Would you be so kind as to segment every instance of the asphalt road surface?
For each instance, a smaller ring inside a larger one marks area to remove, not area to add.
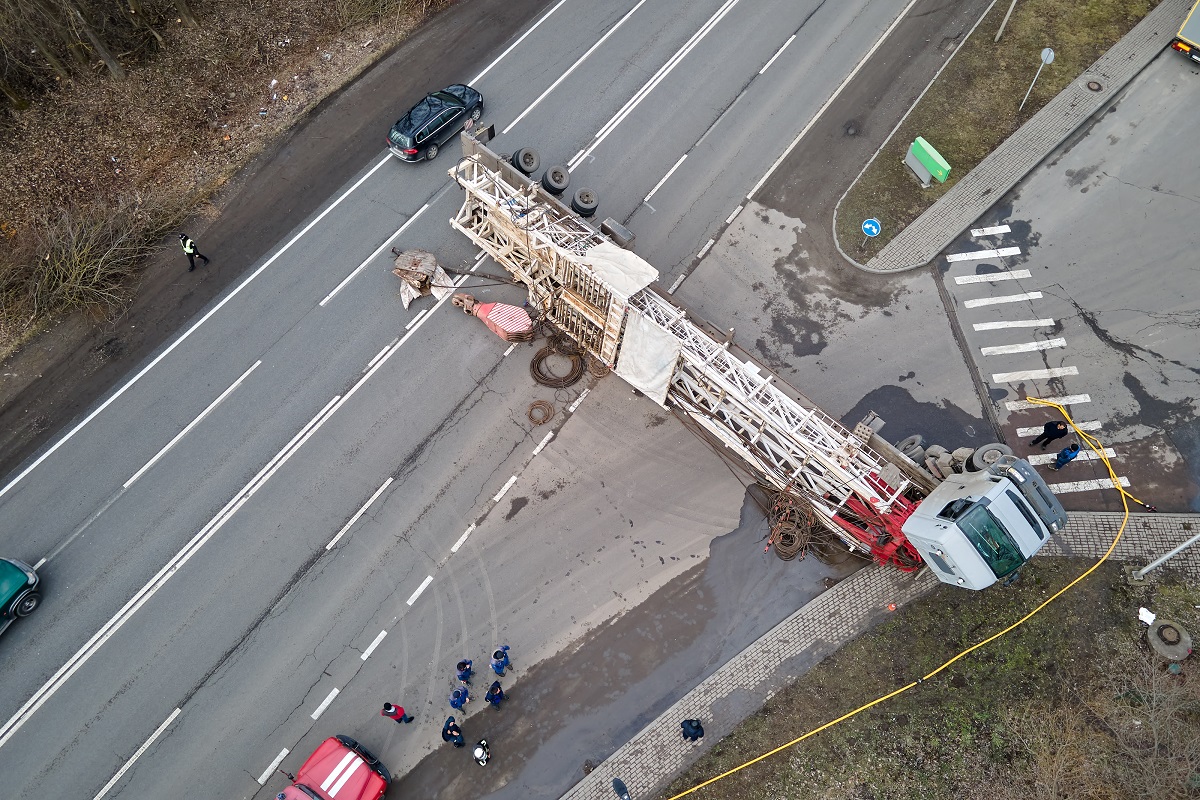
[[[940,263],[942,279],[1008,442],[1023,456],[1049,412],[1020,403],[1025,396],[1062,397],[1074,419],[1102,441],[1122,483],[1138,498],[1165,511],[1200,511],[1200,403],[1195,389],[1200,371],[1200,337],[1197,332],[1195,215],[1199,174],[1193,132],[1200,123],[1196,65],[1170,50],[1164,52],[1108,107],[972,227],[1008,226],[1010,230],[977,237],[965,236],[948,251],[957,255],[1010,247],[1006,257],[975,255]],[[1050,471],[1054,451],[1065,446],[1066,439],[1044,454],[1034,451],[1031,458],[1070,510],[1120,510],[1120,502],[1107,471],[1089,450],[1059,472]]]
[[[511,351],[480,324],[428,299],[401,310],[388,247],[431,249],[449,268],[475,264],[475,250],[445,224],[462,199],[447,178],[452,152],[433,163],[407,166],[376,152],[344,186],[93,412],[0,487],[4,554],[43,564],[46,601],[36,616],[7,632],[0,660],[7,687],[0,703],[0,773],[14,796],[168,797],[185,792],[224,797],[270,796],[282,783],[273,766],[292,770],[322,737],[344,731],[370,745],[399,773],[436,745],[453,663],[510,642],[519,665],[545,661],[678,578],[696,581],[712,540],[740,525],[743,488],[720,460],[655,406],[634,397],[615,379],[558,393],[531,386],[522,349]],[[732,202],[748,193],[906,7],[902,3],[728,2],[597,4],[563,0],[524,35],[489,49],[455,76],[482,90],[501,152],[529,145],[573,169],[572,183],[597,190],[601,214],[627,220],[650,202],[654,219],[638,230],[644,253],[671,277],[725,224]],[[785,576],[804,591],[750,593],[762,611],[740,627],[715,610],[700,646],[725,653],[818,591],[824,567],[812,563]],[[525,752],[536,778],[563,789],[578,777],[579,764]],[[599,682],[612,695],[672,652],[670,638],[641,652],[639,667]],[[524,416],[533,399],[551,400],[558,422],[580,415],[548,441]],[[642,710],[663,704],[682,687],[658,675],[635,694]],[[417,711],[421,722],[402,730],[377,715],[384,699]],[[633,723],[618,709],[601,716],[597,752]],[[521,300],[517,290],[473,278],[465,284],[482,299]],[[729,585],[731,568],[705,585]],[[700,678],[708,662],[683,672]]]

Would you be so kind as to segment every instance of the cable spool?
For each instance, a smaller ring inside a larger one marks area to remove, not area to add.
[[[578,354],[564,354],[560,352],[553,346],[547,346],[539,350],[534,356],[530,364],[530,374],[537,383],[553,388],[566,388],[578,382],[582,377],[586,369],[584,357]],[[564,375],[555,375],[544,363],[551,357],[556,355],[562,355],[570,359],[571,369]]]
[[[538,426],[545,424],[554,416],[555,412],[554,406],[550,403],[544,400],[537,400],[530,404],[527,411],[527,417],[533,425]]]

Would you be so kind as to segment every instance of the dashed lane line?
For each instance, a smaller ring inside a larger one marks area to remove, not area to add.
[[[994,235],[1011,232],[1010,225],[1004,224],[1005,225],[994,226],[970,230],[971,237],[977,237]]]

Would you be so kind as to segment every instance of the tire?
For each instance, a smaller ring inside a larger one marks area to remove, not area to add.
[[[513,154],[510,160],[514,167],[525,175],[528,176],[536,172],[540,166],[540,156],[534,148],[520,148]]]
[[[482,115],[482,104],[474,108],[470,113],[470,119],[475,122],[479,121]]]
[[[596,194],[593,190],[586,188],[580,188],[575,193],[572,199],[571,208],[582,217],[590,217],[595,214],[598,207],[598,198]]]
[[[915,447],[923,446],[925,441],[923,436],[916,434],[908,437],[895,444],[896,449],[902,452],[904,452]]]
[[[1012,448],[1000,443],[991,443],[978,448],[973,453],[970,460],[970,464],[973,469],[977,471],[981,471],[986,469],[998,460],[1000,457],[1013,454]]]
[[[439,147],[435,144],[431,144],[426,152],[425,159],[431,161],[436,158],[439,152]]]
[[[13,612],[16,617],[24,617],[28,616],[40,605],[41,597],[37,592],[29,592],[17,601],[13,606]]]
[[[561,195],[569,185],[570,175],[566,167],[556,165],[548,168],[542,176],[541,183],[544,189],[551,194],[555,196]]]
[[[905,451],[903,454],[914,462],[919,466],[924,466],[926,455],[926,450],[920,445]]]

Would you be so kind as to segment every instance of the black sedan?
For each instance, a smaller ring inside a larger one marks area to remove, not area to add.
[[[434,159],[443,144],[462,130],[467,119],[478,121],[482,115],[484,103],[481,94],[467,85],[457,84],[427,95],[394,124],[388,135],[387,142],[390,152],[401,160],[412,162]]]

